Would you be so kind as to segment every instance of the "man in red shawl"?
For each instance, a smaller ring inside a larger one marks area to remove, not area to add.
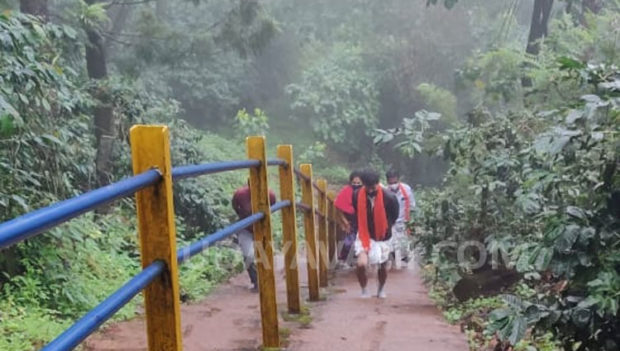
[[[354,199],[353,204],[355,208],[358,220],[358,234],[354,245],[357,258],[357,275],[362,291],[362,297],[368,297],[366,267],[369,263],[378,265],[378,282],[377,297],[386,298],[384,287],[387,277],[387,271],[386,266],[391,248],[389,241],[392,235],[392,227],[399,216],[399,204],[395,195],[390,191],[379,185],[379,175],[374,169],[361,172],[361,178],[364,186],[354,193]]]

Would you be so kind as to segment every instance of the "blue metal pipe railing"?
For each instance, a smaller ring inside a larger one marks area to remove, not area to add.
[[[236,222],[201,239],[181,249],[177,250],[177,262],[180,264],[192,257],[200,253],[212,245],[216,242],[225,238],[255,223],[264,218],[264,213],[260,212],[252,215]]]
[[[309,181],[312,179],[306,175],[299,170],[297,169],[293,169],[294,173],[300,178],[304,180]],[[324,193],[318,186],[315,182],[312,182],[312,184],[313,188],[319,192],[319,193],[324,194]]]
[[[261,162],[258,160],[235,160],[237,161],[216,162],[203,164],[174,167],[172,171],[172,177],[175,181],[187,178],[201,176],[199,175],[211,174],[225,171],[251,168],[260,166]]]
[[[140,174],[66,200],[34,211],[11,220],[0,224],[0,249],[24,240],[37,234],[47,229],[51,228],[77,216],[114,200],[128,196],[133,194],[139,190],[156,183],[161,179],[161,173],[157,170],[150,170]]]
[[[43,348],[41,351],[58,351],[71,350],[92,333],[102,324],[140,292],[151,282],[163,272],[166,264],[162,261],[155,261],[148,266],[126,283],[114,293],[92,310],[54,340]]]
[[[262,213],[257,213],[238,221],[218,231],[205,237],[204,238],[185,247],[177,250],[177,262],[180,264],[192,257],[200,253],[217,242],[255,223],[264,218],[264,214]],[[290,200],[285,200],[274,203],[270,208],[272,213],[290,205]]]
[[[293,170],[296,175],[300,178],[304,180],[309,181],[311,178],[306,175],[299,170],[300,169],[294,168]]]
[[[268,159],[267,161],[267,165],[270,166],[278,165],[279,166],[288,166],[288,164],[285,160],[277,158],[273,159]]]
[[[280,201],[273,204],[270,208],[271,213],[277,212],[278,211],[283,208],[290,206],[291,204],[290,200],[282,200],[284,201]]]
[[[154,169],[135,176],[83,194],[32,212],[0,224],[0,249],[26,239],[71,219],[83,213],[117,199],[132,195],[137,191],[161,181],[161,173]],[[161,261],[155,261],[143,270],[83,317],[49,344],[41,351],[71,350],[87,337],[164,271],[165,263]],[[266,215],[261,212],[245,218],[177,251],[177,262],[181,263],[223,239],[263,219]],[[172,179],[177,180],[230,170],[257,167],[261,164],[258,160],[233,161],[177,167],[172,169]],[[273,213],[292,204],[289,200],[274,203],[269,209]],[[269,159],[267,165],[287,165],[287,162],[281,159]]]
[[[76,346],[87,337],[142,290],[163,271],[165,264],[159,260],[150,265],[124,285],[108,298],[45,347],[42,351],[70,350]],[[217,242],[255,223],[264,218],[264,213],[257,213],[222,229],[208,236],[203,239],[177,251],[177,257],[178,263],[182,263],[193,256],[203,251]],[[270,207],[271,212],[275,212],[290,205],[290,200],[279,201]]]

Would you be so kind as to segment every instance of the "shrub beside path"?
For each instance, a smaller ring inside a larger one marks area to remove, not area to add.
[[[325,300],[314,303],[305,303],[309,308],[310,316],[300,320],[280,320],[281,338],[286,350],[300,351],[359,350],[467,351],[468,347],[464,336],[457,327],[447,323],[429,299],[416,268],[397,271],[391,271],[387,283],[387,299],[370,298],[362,299],[353,270],[341,270],[332,274],[329,287],[324,292]],[[182,323],[184,350],[189,351],[218,350],[260,350],[261,333],[258,295],[247,291],[248,281],[245,272],[232,278],[226,283],[221,285],[203,301],[182,306]],[[130,351],[147,350],[144,320],[140,317],[130,321],[114,324],[86,340],[86,350],[97,351]],[[279,311],[286,311],[284,276],[281,268],[277,276]],[[306,279],[305,271],[299,270],[304,302],[307,297]],[[373,273],[369,283],[370,292],[376,291],[376,273]],[[306,263],[300,262],[302,268]]]

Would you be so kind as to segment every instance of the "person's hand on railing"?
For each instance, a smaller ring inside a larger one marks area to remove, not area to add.
[[[341,229],[347,233],[348,233],[352,230],[351,225],[346,219],[341,223]]]

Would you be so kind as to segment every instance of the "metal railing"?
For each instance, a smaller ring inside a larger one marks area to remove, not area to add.
[[[292,145],[279,145],[276,159],[266,159],[264,137],[247,137],[247,159],[176,167],[171,168],[168,130],[166,126],[139,126],[131,128],[132,161],[135,176],[37,210],[0,224],[0,250],[32,237],[82,214],[116,200],[136,194],[136,204],[142,264],[143,270],[131,279],[41,350],[72,350],[141,291],[145,291],[145,309],[149,350],[181,350],[181,340],[178,275],[177,266],[221,240],[249,226],[254,225],[255,255],[267,255],[257,261],[264,347],[279,347],[279,335],[275,288],[272,235],[270,214],[282,210],[283,247],[287,248],[285,256],[288,313],[299,313],[301,309],[297,264],[296,205],[303,210],[308,273],[309,301],[319,301],[319,286],[327,286],[327,267],[334,259],[337,228],[333,203],[334,192],[327,193],[327,181],[313,182],[311,164],[302,164],[299,170],[293,167]],[[176,250],[176,235],[172,197],[172,182],[203,175],[249,168],[253,214],[211,234],[183,248]],[[269,205],[267,166],[278,166],[281,201]],[[301,187],[302,202],[295,201],[294,173]],[[257,250],[256,246],[264,243],[268,246]],[[318,223],[318,241],[314,230]],[[317,190],[318,196],[314,195],[313,188]]]

